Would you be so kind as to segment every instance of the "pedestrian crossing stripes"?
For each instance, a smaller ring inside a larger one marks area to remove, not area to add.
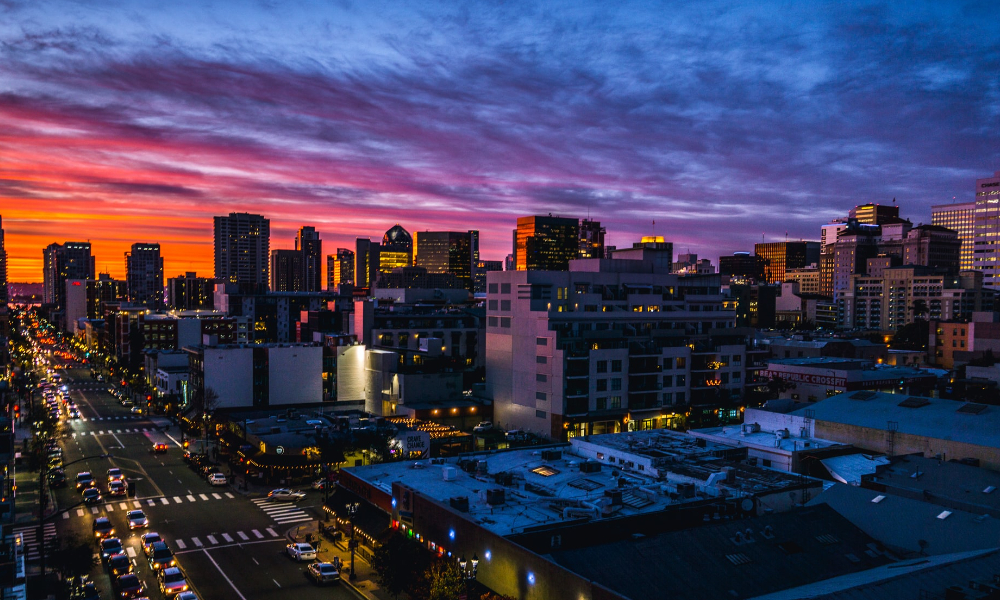
[[[312,520],[312,517],[292,503],[287,503],[273,502],[266,498],[252,499],[252,502],[260,509],[278,524],[284,524]]]
[[[24,545],[26,549],[26,558],[30,561],[40,559],[40,549],[37,536],[38,532],[37,525],[17,527],[12,530],[12,534],[21,534]],[[58,546],[56,527],[54,523],[46,523],[43,527],[43,538],[46,545],[46,551],[47,553],[54,549]]]
[[[70,436],[74,438],[78,436],[95,436],[107,434],[122,433],[142,433],[149,432],[150,428],[126,428],[126,429],[89,431],[81,432],[73,432]]]
[[[250,541],[252,535],[255,540],[271,539],[281,537],[273,528],[268,528],[264,530],[266,534],[256,529],[250,530],[249,534],[243,531],[236,531],[235,535],[228,533],[217,533],[205,536],[205,541],[198,537],[193,537],[186,539],[176,538],[168,543],[180,550],[202,548],[208,546],[216,546],[222,544],[227,544],[238,543],[242,541]]]
[[[78,420],[83,421],[102,421],[143,420],[146,418],[138,415],[121,415],[119,416],[97,417],[88,418],[86,417],[82,417]]]

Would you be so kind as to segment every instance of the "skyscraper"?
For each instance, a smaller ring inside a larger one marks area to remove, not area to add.
[[[301,271],[302,291],[313,292],[322,291],[322,243],[314,227],[304,225],[298,232],[295,243],[295,248],[301,255]]]
[[[604,258],[605,254],[605,247],[604,242],[606,230],[599,222],[586,219],[580,223],[579,230],[579,258]]]
[[[514,249],[516,270],[564,271],[568,269],[569,261],[578,257],[580,243],[578,219],[547,216],[530,216],[518,218],[514,238]]]
[[[872,225],[880,225],[892,222],[899,218],[899,208],[896,204],[890,205],[885,205],[870,203],[862,205],[859,205],[850,210],[848,218],[857,220],[859,224]]]
[[[7,285],[8,281],[7,276],[7,257],[4,242],[4,232],[2,226],[2,216],[0,216],[0,309],[8,303],[8,296]]]
[[[974,268],[974,242],[976,202],[971,202],[932,206],[932,224],[950,229],[957,232],[960,242],[960,270],[970,270]]]
[[[160,254],[160,245],[156,243],[136,243],[131,246],[130,252],[125,252],[126,270],[126,281],[129,301],[134,304],[141,305],[154,310],[162,308],[164,301],[164,285],[163,260]]]
[[[270,282],[270,290],[276,292],[291,292],[304,291],[303,273],[304,275],[303,262],[304,256],[302,252],[295,250],[280,249],[271,251]]]
[[[62,244],[51,244],[43,250],[43,270],[44,302],[55,305],[60,308],[64,307],[66,290],[65,283],[67,279],[85,280],[95,278],[95,261],[91,253],[91,246],[89,242],[66,242]]]
[[[453,273],[464,288],[471,292],[473,288],[473,265],[472,261],[473,241],[474,237],[478,240],[478,232],[425,232],[416,232],[415,255],[415,265],[427,269],[428,274],[441,273]]]
[[[996,171],[993,177],[976,180],[975,215],[973,253],[973,268],[983,272],[985,288],[1000,289],[1000,171]]]
[[[768,284],[780,283],[785,281],[785,270],[805,267],[809,262],[807,256],[813,250],[818,260],[818,243],[800,241],[798,242],[776,242],[755,244],[755,255],[764,259],[765,273],[765,279]],[[810,244],[814,248],[809,248]]]
[[[270,252],[269,239],[269,220],[259,215],[244,213],[231,213],[227,216],[214,216],[215,278],[223,282],[238,284],[243,291],[252,292],[266,291],[268,287],[269,257]]]
[[[195,272],[188,272],[183,275],[167,279],[167,288],[168,306],[173,309],[182,310],[212,310],[214,306],[214,293],[215,279],[198,277]]]
[[[372,288],[377,280],[378,273],[380,269],[380,245],[376,242],[372,242],[367,238],[357,238],[356,242],[355,263],[354,273],[355,283],[356,287],[363,287]]]
[[[327,289],[332,291],[342,285],[354,285],[354,273],[355,253],[349,249],[343,248],[338,248],[335,255],[328,255],[327,259],[328,279]]]
[[[408,267],[413,264],[413,243],[411,235],[401,225],[397,224],[385,232],[380,249],[380,272],[390,272],[395,268]]]

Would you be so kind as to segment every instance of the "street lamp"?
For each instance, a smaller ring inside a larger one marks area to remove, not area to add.
[[[463,580],[465,586],[466,598],[471,597],[471,589],[476,579],[479,561],[478,557],[475,553],[470,561],[466,561],[464,554],[459,560],[460,574]]]
[[[349,547],[351,554],[351,563],[349,577],[352,581],[356,579],[355,568],[355,553],[357,545],[355,538],[354,518],[360,506],[356,501],[355,503],[347,503],[346,508],[349,516],[349,520],[351,531],[351,538],[349,542]]]

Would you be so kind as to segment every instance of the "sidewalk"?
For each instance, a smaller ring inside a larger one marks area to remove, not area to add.
[[[287,532],[287,537],[294,542],[304,541],[306,535],[311,534],[315,543],[318,539],[321,547],[317,552],[318,559],[322,562],[332,562],[335,556],[339,557],[344,566],[341,571],[341,585],[345,585],[353,589],[359,594],[369,600],[394,600],[390,594],[380,588],[375,579],[376,575],[370,565],[357,552],[355,559],[355,571],[357,578],[353,581],[349,581],[350,553],[347,547],[347,539],[342,539],[337,542],[332,541],[325,537],[319,535],[319,521],[311,521],[305,524],[293,528]],[[399,598],[406,598],[406,594],[402,594]]]

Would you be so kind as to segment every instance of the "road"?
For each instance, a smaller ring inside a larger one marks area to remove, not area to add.
[[[161,597],[156,580],[146,562],[138,537],[146,531],[156,531],[167,541],[198,598],[216,600],[262,600],[293,597],[304,600],[324,598],[355,599],[359,597],[344,584],[320,589],[305,578],[305,563],[295,563],[283,554],[289,531],[321,516],[321,497],[313,492],[299,505],[276,506],[259,498],[246,497],[227,486],[212,487],[183,462],[180,433],[176,426],[162,432],[151,419],[130,414],[103,385],[91,379],[88,369],[71,368],[60,371],[81,413],[81,419],[62,418],[60,428],[65,464],[86,457],[111,453],[113,458],[93,458],[67,467],[68,486],[54,491],[60,508],[78,504],[80,497],[74,486],[76,472],[90,470],[104,493],[107,469],[118,466],[136,488],[136,498],[105,498],[103,505],[74,507],[55,518],[49,533],[62,539],[76,535],[92,539],[92,521],[99,516],[109,516],[151,598]],[[125,514],[136,507],[145,511],[150,523],[148,530],[129,532]],[[91,575],[101,590],[102,598],[113,598],[109,578],[100,564]],[[167,442],[169,452],[154,455],[149,451],[155,442]]]

